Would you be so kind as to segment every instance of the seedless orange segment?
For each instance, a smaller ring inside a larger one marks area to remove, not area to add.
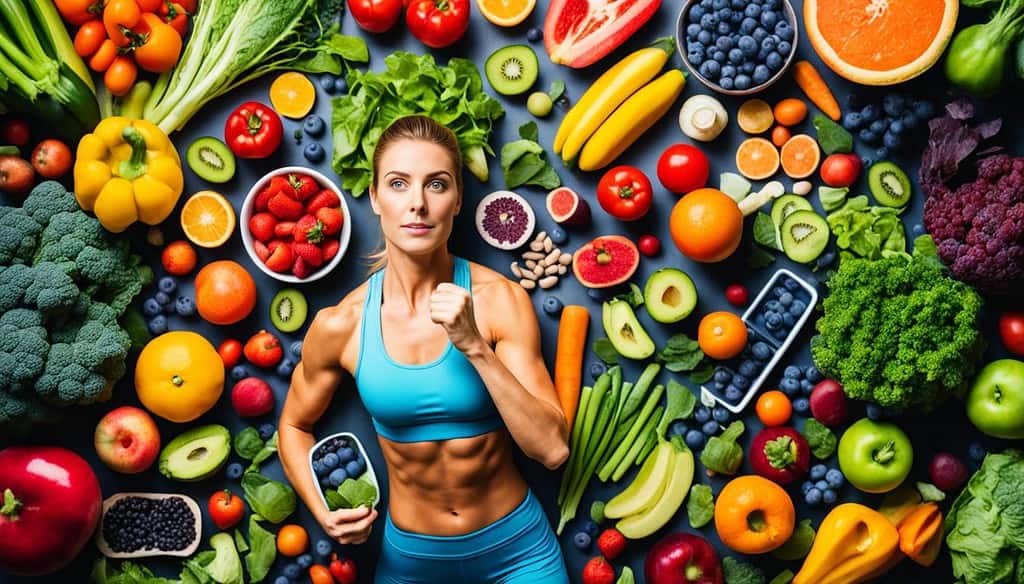
[[[304,74],[296,72],[287,72],[280,75],[275,79],[270,88],[270,100],[274,108],[280,115],[295,119],[301,118],[308,114],[314,104],[316,95],[314,85]]]
[[[781,148],[781,165],[786,175],[792,178],[804,178],[810,176],[816,169],[820,160],[820,150],[815,139],[807,134],[798,134],[790,138]]]
[[[477,4],[483,16],[490,22],[498,26],[507,27],[515,26],[527,18],[535,7],[536,0],[477,0]]]
[[[230,238],[236,223],[236,217],[233,207],[225,197],[213,191],[200,191],[187,200],[181,212],[181,226],[187,238],[195,244],[202,247],[213,248],[222,245]]]
[[[771,106],[766,102],[760,99],[752,99],[743,103],[740,107],[737,113],[737,123],[743,131],[749,134],[759,134],[768,130],[774,122],[774,118]]]
[[[741,143],[736,153],[736,168],[744,176],[752,180],[760,180],[770,177],[778,170],[780,162],[779,152],[771,142],[763,138],[756,137],[748,139]]]

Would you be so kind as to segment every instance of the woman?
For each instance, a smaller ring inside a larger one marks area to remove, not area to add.
[[[351,374],[374,423],[388,470],[390,497],[376,583],[409,582],[551,584],[568,582],[560,549],[541,507],[514,465],[512,440],[530,457],[554,470],[567,459],[567,426],[540,351],[539,327],[530,299],[523,289],[492,270],[452,255],[446,245],[462,203],[461,156],[454,134],[428,117],[412,116],[399,119],[383,133],[374,152],[370,204],[379,217],[385,244],[376,272],[337,305],[318,312],[303,343],[303,357],[294,374],[279,427],[280,454],[289,479],[327,533],[341,543],[356,544],[366,541],[378,511],[365,508],[328,512],[323,506],[307,463],[314,425],[326,410],[345,373]]]

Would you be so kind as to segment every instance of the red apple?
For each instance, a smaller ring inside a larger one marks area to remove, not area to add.
[[[809,400],[810,409],[813,417],[824,425],[830,427],[834,427],[843,423],[847,417],[847,400],[841,384],[831,379],[824,379],[813,388]]]
[[[94,436],[94,445],[100,459],[112,470],[126,474],[136,474],[144,471],[151,466],[159,454],[161,443],[158,429],[152,417],[142,409],[130,406],[122,406],[106,414],[97,425]]]

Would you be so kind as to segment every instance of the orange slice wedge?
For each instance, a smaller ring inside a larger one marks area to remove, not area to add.
[[[743,131],[749,134],[759,134],[765,132],[771,127],[775,120],[771,106],[763,100],[759,99],[750,99],[742,104],[737,113],[737,123]]]
[[[531,14],[535,6],[536,0],[477,0],[477,4],[481,12],[488,21],[498,26],[505,27],[511,27],[519,24]]]
[[[771,142],[763,138],[757,137],[748,139],[741,143],[736,153],[736,168],[744,176],[752,180],[760,180],[770,177],[778,170],[780,162],[779,152]]]
[[[236,215],[231,203],[223,196],[213,191],[200,191],[190,197],[182,209],[180,217],[182,229],[189,240],[200,247],[214,248],[224,244],[230,237],[236,225]]]
[[[269,93],[270,100],[274,108],[280,115],[295,119],[302,118],[310,112],[315,102],[316,94],[313,84],[304,74],[296,72],[287,72],[278,76],[272,83]]]
[[[787,176],[798,179],[807,177],[815,172],[821,157],[819,146],[814,138],[806,134],[799,134],[791,137],[781,148],[781,165]]]

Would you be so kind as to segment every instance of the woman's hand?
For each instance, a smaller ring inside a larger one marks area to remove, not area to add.
[[[443,326],[452,343],[456,348],[465,353],[475,350],[483,344],[483,339],[477,327],[473,309],[471,294],[468,290],[449,282],[442,282],[433,292],[430,299],[430,317],[432,321]]]
[[[342,544],[362,544],[368,539],[374,521],[378,515],[377,510],[366,507],[360,507],[353,509],[339,509],[329,513],[321,520],[321,524],[326,533],[333,539]]]

